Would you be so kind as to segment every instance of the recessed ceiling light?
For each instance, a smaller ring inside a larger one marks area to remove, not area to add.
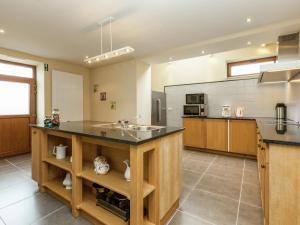
[[[91,64],[91,60],[88,60],[88,63]]]
[[[88,59],[89,57],[90,56],[85,56],[85,59]]]
[[[205,54],[205,51],[203,50],[200,52],[203,54]]]
[[[5,30],[4,29],[0,29],[0,34],[4,34],[5,32]]]
[[[249,25],[252,21],[252,20],[249,16],[246,20],[246,21]]]
[[[266,45],[267,44],[263,43],[262,42],[261,47],[266,47]]]
[[[251,45],[252,43],[253,42],[249,41],[248,40],[247,45]]]
[[[97,58],[96,57],[96,61],[99,61],[101,59]]]

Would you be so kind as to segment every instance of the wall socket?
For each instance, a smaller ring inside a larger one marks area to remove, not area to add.
[[[110,106],[111,110],[116,110],[116,101],[111,101],[111,102]]]

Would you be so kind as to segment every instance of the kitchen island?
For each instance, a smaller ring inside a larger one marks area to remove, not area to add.
[[[93,121],[63,122],[58,128],[46,128],[42,125],[32,125],[32,178],[38,182],[41,192],[48,192],[64,202],[71,207],[73,216],[81,215],[87,218],[94,224],[121,225],[165,224],[178,207],[181,185],[181,154],[183,146],[182,141],[182,128],[164,127],[129,126],[125,128],[115,124]],[[114,214],[96,205],[96,194],[93,184],[100,185],[129,199],[130,203],[130,218],[127,222]],[[110,171],[105,175],[95,175],[93,160],[99,155],[106,156],[110,165]],[[68,146],[66,159],[58,160],[52,153],[54,147],[61,144]],[[130,159],[131,182],[126,181],[123,174],[126,168],[123,160]],[[72,190],[66,190],[62,183],[67,172],[72,175]]]

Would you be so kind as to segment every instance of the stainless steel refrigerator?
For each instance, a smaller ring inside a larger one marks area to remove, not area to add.
[[[152,91],[152,107],[151,120],[151,124],[153,125],[166,126],[167,122],[166,117],[166,94],[162,92]]]

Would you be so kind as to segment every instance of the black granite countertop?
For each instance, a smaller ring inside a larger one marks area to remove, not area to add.
[[[204,116],[206,117],[200,116],[182,116],[182,118],[191,118],[206,119],[220,119],[235,120],[254,120],[257,118],[253,117],[237,117],[233,116],[229,117],[215,116]]]
[[[262,137],[262,138],[265,143],[276,144],[291,145],[295,145],[300,146],[300,126],[297,122],[290,120],[282,122],[275,119],[257,118],[257,125]]]
[[[64,132],[79,135],[108,140],[116,142],[137,145],[174,133],[185,130],[184,128],[178,127],[163,127],[157,130],[141,131],[102,127],[98,125],[110,124],[108,122],[90,121],[77,121],[75,122],[65,122],[61,123],[59,127],[51,128],[47,128],[42,124],[33,124],[30,126],[37,128],[46,129]]]

